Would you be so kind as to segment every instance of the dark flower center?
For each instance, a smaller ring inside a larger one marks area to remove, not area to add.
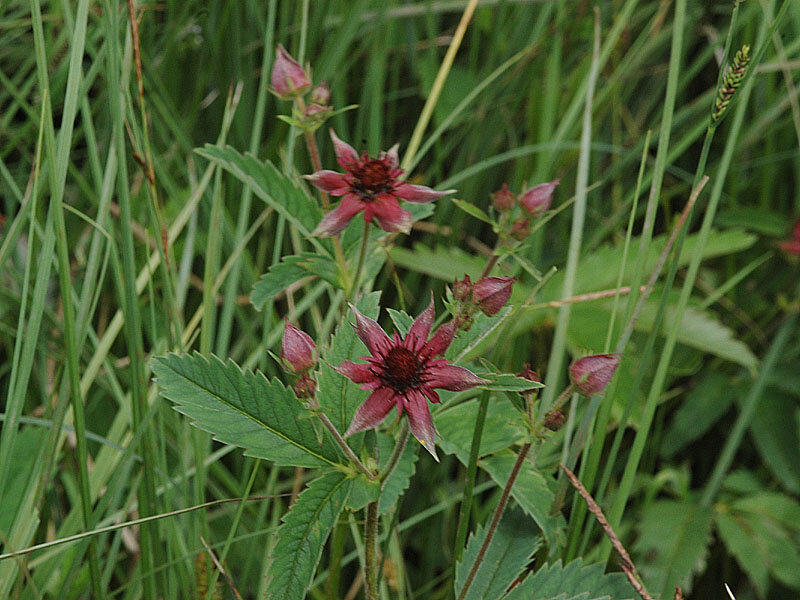
[[[364,163],[356,170],[353,173],[356,179],[355,187],[361,195],[369,198],[380,193],[390,191],[392,186],[393,179],[390,168],[386,161],[381,159],[371,159]]]
[[[384,359],[383,366],[382,380],[390,387],[401,392],[420,385],[420,373],[422,364],[418,356],[407,348],[401,347],[394,347],[389,350]]]

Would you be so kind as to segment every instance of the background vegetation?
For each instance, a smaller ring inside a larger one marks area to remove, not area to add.
[[[281,43],[330,85],[335,106],[360,105],[330,121],[341,137],[372,153],[398,142],[405,151],[466,3],[461,1],[215,2],[166,0],[136,3],[145,104],[140,102],[128,7],[123,1],[4,0],[0,5],[0,407],[0,545],[3,553],[110,526],[109,530],[0,561],[0,598],[78,598],[90,596],[92,570],[110,597],[139,598],[153,579],[164,598],[190,598],[217,572],[205,564],[204,540],[224,560],[232,580],[245,597],[262,598],[275,529],[306,474],[253,459],[191,428],[152,385],[149,358],[172,350],[211,352],[273,376],[282,372],[267,351],[277,352],[285,313],[289,312],[320,340],[340,318],[333,292],[315,280],[257,311],[248,301],[252,285],[271,266],[305,242],[248,187],[193,150],[209,143],[251,152],[292,176],[312,171],[304,147],[278,116],[289,108],[264,90],[276,43]],[[559,459],[569,462],[612,519],[651,591],[666,598],[677,583],[696,598],[722,598],[726,581],[739,599],[796,597],[800,588],[800,355],[797,257],[777,249],[800,212],[800,109],[795,78],[800,66],[800,3],[751,0],[742,4],[732,29],[732,1],[610,0],[599,2],[598,79],[584,119],[593,53],[594,5],[581,0],[485,1],[479,3],[414,159],[413,177],[488,210],[490,191],[561,178],[552,219],[535,233],[523,264],[509,259],[503,268],[521,277],[514,300],[523,301],[542,275],[556,269],[493,356],[499,369],[516,373],[526,361],[545,375],[551,395],[565,378],[566,355],[613,348],[628,299],[562,304],[564,297],[643,283],[691,189],[710,118],[726,38],[733,50],[751,43],[754,57],[750,75],[712,140],[704,173],[711,177],[690,221],[681,257],[671,259],[640,319],[615,384],[602,402],[574,404],[567,425],[539,457],[537,466],[555,474]],[[421,455],[409,491],[387,530],[392,531],[383,575],[387,597],[446,598],[465,469],[451,449],[439,465]],[[373,288],[385,290],[382,304],[417,313],[458,276],[479,272],[495,239],[490,227],[443,199],[410,236],[399,238]],[[579,497],[566,494],[562,539],[536,558],[605,562],[611,551]],[[350,530],[358,514],[338,525],[321,562],[311,597],[344,596],[358,572]],[[502,491],[485,471],[479,471],[471,526],[487,521]],[[139,527],[112,526],[246,493],[267,498],[175,514]],[[334,165],[331,144],[319,133],[323,165]],[[574,229],[579,207],[585,207],[585,226]],[[645,216],[649,207],[655,216],[652,241]],[[343,558],[329,585],[326,567]],[[464,416],[469,437],[474,406]]]

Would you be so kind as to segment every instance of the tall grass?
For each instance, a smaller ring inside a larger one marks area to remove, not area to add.
[[[484,353],[504,372],[517,372],[526,361],[545,376],[544,411],[562,388],[568,356],[613,348],[689,192],[706,173],[711,181],[630,339],[618,377],[604,398],[574,402],[566,428],[532,460],[547,472],[565,458],[604,509],[656,594],[690,582],[694,597],[722,597],[723,576],[740,598],[792,598],[800,585],[788,566],[768,562],[772,552],[735,544],[729,519],[775,527],[783,562],[800,555],[797,496],[800,492],[798,413],[797,259],[775,249],[800,213],[797,75],[800,56],[800,4],[786,0],[698,3],[619,0],[597,3],[597,47],[593,4],[576,0],[377,2],[202,2],[195,0],[152,2],[5,0],[0,6],[0,497],[0,598],[196,598],[200,570],[208,573],[206,597],[233,592],[210,560],[205,541],[244,597],[263,598],[275,529],[309,473],[246,457],[195,429],[157,395],[148,359],[169,351],[213,353],[280,378],[277,354],[285,314],[323,340],[337,325],[345,296],[316,279],[293,287],[257,312],[247,299],[253,285],[269,267],[307,247],[293,224],[254,197],[254,191],[193,151],[205,144],[228,145],[279,165],[292,178],[313,170],[300,135],[275,116],[289,109],[266,90],[275,43],[282,43],[329,83],[335,106],[360,105],[329,122],[341,137],[373,153],[399,142],[414,182],[458,189],[458,196],[488,211],[489,195],[507,181],[512,189],[561,178],[552,217],[535,231],[522,257],[503,260],[494,272],[520,275],[515,302],[537,289],[535,299]],[[489,519],[502,491],[480,468],[477,446],[471,470],[450,454],[438,465],[420,457],[410,491],[384,528],[383,598],[449,598],[454,559],[469,531]],[[433,214],[392,248],[385,267],[366,285],[384,290],[382,304],[417,313],[458,276],[479,273],[496,238],[490,227],[443,199]],[[364,551],[355,517],[340,521],[320,564],[310,596],[344,598]],[[563,483],[564,539],[537,562],[560,558],[607,562],[611,549],[578,498]],[[708,512],[708,535],[664,540],[688,558],[653,557],[648,526],[670,502]],[[708,128],[721,68],[743,43],[755,48],[749,75],[719,127]],[[608,289],[607,301],[560,303],[563,299]],[[332,149],[324,130],[317,134],[324,166],[335,164]],[[775,501],[740,514],[754,497]],[[128,9],[139,19],[134,37]],[[612,295],[630,285],[630,297]]]

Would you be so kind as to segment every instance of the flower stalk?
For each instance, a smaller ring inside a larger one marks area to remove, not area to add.
[[[356,455],[330,420],[325,413],[319,410],[315,410],[315,414],[332,435],[334,439],[346,455],[359,471],[369,479],[373,481],[377,480],[377,475],[368,469]]]
[[[532,442],[527,442],[521,449],[504,488],[500,499],[494,513],[484,541],[472,566],[462,589],[458,596],[458,600],[463,600],[472,584],[474,579],[497,529],[498,525],[509,499],[512,489],[521,469],[522,465],[526,458],[532,446]]]
[[[366,591],[368,600],[378,600],[378,550],[377,543],[379,518],[378,511],[378,500],[368,504],[366,511],[365,538],[365,543]]]
[[[357,264],[350,291],[347,297],[351,300],[355,297],[358,292],[358,289],[368,247],[370,230],[370,223],[365,221],[363,231],[361,245]]]

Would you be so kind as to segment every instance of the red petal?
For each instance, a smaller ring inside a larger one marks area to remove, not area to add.
[[[412,391],[407,394],[405,404],[410,427],[412,433],[432,456],[438,462],[435,446],[435,431],[426,399],[420,392]]]
[[[365,383],[370,382],[376,379],[371,370],[371,365],[367,363],[355,363],[351,361],[345,361],[333,368],[334,370],[356,383]]]
[[[394,396],[394,392],[387,388],[380,388],[371,394],[363,404],[358,408],[348,429],[344,436],[347,436],[376,426],[383,420],[394,405],[396,401]]]
[[[398,152],[399,148],[399,144],[394,144],[388,151],[384,153],[383,158],[388,159],[388,162],[391,169],[396,169],[399,164],[399,157]]]
[[[359,163],[359,157],[354,148],[339,138],[331,128],[330,133],[333,142],[338,164],[344,169],[349,170]]]
[[[454,339],[457,328],[456,321],[452,320],[439,326],[431,339],[422,350],[428,358],[444,354]]]
[[[356,319],[355,329],[358,336],[368,349],[373,356],[381,354],[392,345],[391,341],[377,322],[362,314],[355,306],[350,305]]]
[[[432,293],[429,306],[415,319],[405,339],[413,344],[413,349],[418,350],[425,344],[430,333],[434,318],[434,302]]]
[[[374,217],[381,228],[386,231],[391,232],[399,232],[409,233],[413,218],[412,214],[407,210],[400,208],[398,201],[393,196],[383,195],[368,204]]]
[[[343,174],[330,170],[321,170],[309,175],[302,176],[311,182],[311,184],[323,191],[332,195],[339,196],[344,195],[349,190],[350,186],[348,180]]]
[[[461,391],[466,390],[487,382],[487,381],[477,376],[468,369],[449,364],[440,364],[442,365],[429,366],[426,372],[427,379],[426,387],[445,389],[451,391]]]
[[[403,182],[397,185],[394,190],[394,194],[398,197],[413,203],[427,203],[449,194],[455,193],[456,190],[437,191],[425,186],[411,184]]]
[[[325,215],[312,234],[319,237],[330,237],[336,235],[346,228],[351,219],[363,208],[363,204],[354,196],[349,194],[344,196],[337,208]]]

